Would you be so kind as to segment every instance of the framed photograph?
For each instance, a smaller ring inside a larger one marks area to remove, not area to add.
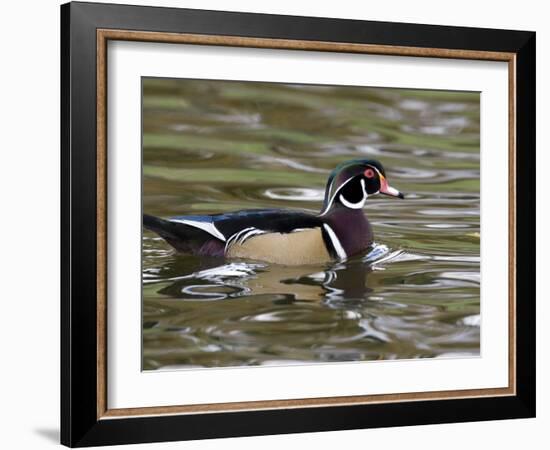
[[[531,417],[535,416],[535,32],[85,3],[71,3],[61,6],[62,216],[61,441],[70,447]]]

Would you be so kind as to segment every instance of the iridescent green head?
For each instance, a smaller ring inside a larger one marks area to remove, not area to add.
[[[340,164],[333,170],[327,182],[323,207],[321,214],[325,214],[334,208],[339,207],[344,207],[354,209],[359,209],[363,208],[368,197],[379,193],[400,198],[404,198],[403,194],[389,185],[386,179],[384,168],[377,160],[351,160]]]

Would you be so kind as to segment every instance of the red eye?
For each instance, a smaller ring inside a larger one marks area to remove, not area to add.
[[[374,173],[373,169],[368,168],[364,173],[365,177],[369,178],[373,178],[374,177]]]

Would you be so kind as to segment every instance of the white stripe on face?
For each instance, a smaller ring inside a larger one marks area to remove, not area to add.
[[[348,179],[340,186],[329,200],[328,204],[327,205],[320,214],[321,216],[327,213],[330,209],[336,196],[345,185],[355,177],[351,177]]]

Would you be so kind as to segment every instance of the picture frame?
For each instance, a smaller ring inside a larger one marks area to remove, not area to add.
[[[73,447],[321,431],[535,417],[535,36],[533,32],[319,18],[72,2],[61,7],[61,305],[61,443]],[[292,50],[298,55],[304,51],[408,57],[500,61],[508,64],[508,144],[509,182],[508,251],[509,258],[508,311],[508,387],[336,397],[294,398],[251,402],[209,403],[202,405],[153,405],[143,408],[112,409],[108,404],[108,390],[107,225],[107,172],[110,167],[107,160],[108,119],[107,114],[107,43],[114,41],[124,41],[243,48]]]

